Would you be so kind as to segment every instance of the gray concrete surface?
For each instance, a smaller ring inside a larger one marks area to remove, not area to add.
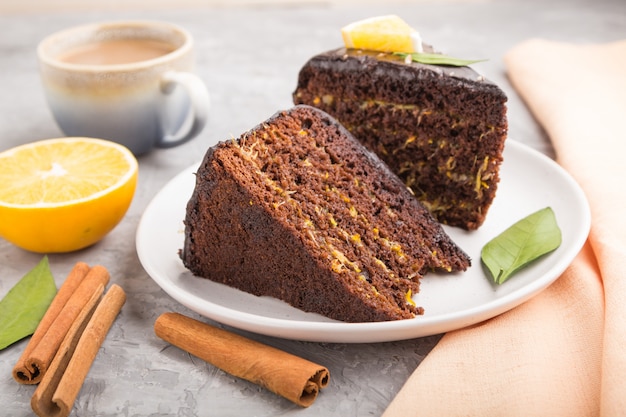
[[[0,150],[34,140],[61,136],[46,106],[38,79],[35,49],[39,40],[53,31],[85,22],[127,18],[164,19],[184,26],[195,36],[197,45],[197,71],[212,91],[213,107],[208,126],[199,137],[181,147],[159,150],[140,158],[139,186],[130,210],[120,225],[100,243],[80,252],[50,256],[50,264],[59,285],[76,261],[105,265],[111,271],[112,281],[121,285],[129,295],[127,303],[103,345],[75,404],[73,416],[349,416],[379,416],[440,336],[393,342],[370,344],[343,344],[300,342],[244,333],[251,337],[326,365],[331,373],[331,384],[310,408],[304,410],[259,387],[233,377],[164,343],[153,334],[154,320],[164,311],[177,311],[197,317],[162,291],[142,268],[135,250],[135,231],[143,210],[158,190],[177,173],[200,159],[208,146],[245,131],[280,109],[290,107],[298,70],[311,55],[341,45],[340,26],[360,18],[396,12],[420,31],[425,40],[452,55],[490,59],[474,67],[501,86],[509,96],[510,138],[554,156],[548,140],[507,81],[501,56],[518,42],[533,37],[584,43],[603,42],[626,38],[626,3],[622,0],[503,0],[429,2],[425,1],[392,3],[293,3],[229,7],[167,7],[120,10],[92,8],[88,10],[38,11],[37,7],[0,16]],[[35,387],[18,385],[11,377],[11,370],[27,341],[22,341],[0,352],[0,415],[10,417],[31,416],[30,399]],[[42,255],[25,252],[0,239],[0,298],[40,259]]]

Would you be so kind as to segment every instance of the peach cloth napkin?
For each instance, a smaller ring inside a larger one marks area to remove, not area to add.
[[[584,248],[564,274],[550,287],[534,298],[509,312],[475,326],[446,334],[409,379],[385,412],[384,417],[437,416],[596,416],[609,417],[626,415],[626,184],[626,41],[595,45],[577,45],[534,39],[515,46],[504,58],[511,82],[551,138],[557,154],[557,161],[574,176],[587,195],[592,211],[591,232]]]

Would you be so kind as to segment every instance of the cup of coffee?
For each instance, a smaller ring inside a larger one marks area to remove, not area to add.
[[[203,81],[194,72],[193,39],[185,29],[169,23],[150,21],[122,21],[90,24],[64,30],[51,35],[41,41],[37,51],[43,88],[51,111],[61,130],[68,136],[96,137],[111,140],[126,146],[136,155],[144,154],[155,147],[164,148],[176,146],[196,137],[206,124],[209,108],[209,94]]]

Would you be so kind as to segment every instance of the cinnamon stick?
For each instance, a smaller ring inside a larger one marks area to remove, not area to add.
[[[222,329],[201,322],[177,313],[164,313],[155,321],[155,332],[158,337],[196,356],[233,375],[257,384],[303,407],[308,407],[313,403],[321,389],[327,386],[330,376],[326,368],[302,358]]]
[[[52,402],[52,398],[67,366],[75,350],[76,346],[88,323],[96,307],[100,301],[100,294],[95,293],[85,306],[69,330],[57,352],[47,371],[43,377],[31,400],[31,406],[38,416],[47,415],[52,416],[59,412],[59,408]]]
[[[88,302],[79,315],[81,317],[92,316],[88,321],[79,319],[74,322],[59,348],[58,352],[32,397],[31,406],[34,412],[41,417],[68,417],[81,387],[103,341],[126,300],[126,295],[122,288],[114,283],[99,303],[96,297]]]
[[[28,366],[30,354],[39,343],[73,293],[80,284],[90,268],[86,263],[78,262],[69,273],[61,287],[60,287],[37,327],[25,349],[13,369],[13,376],[16,381],[27,384],[34,383],[32,375],[36,371]]]
[[[97,292],[99,297],[109,280],[109,273],[103,266],[95,266],[91,268],[83,263],[77,263],[68,276],[58,292],[13,370],[13,376],[16,381],[23,384],[35,384],[40,382],[70,328],[85,306]]]

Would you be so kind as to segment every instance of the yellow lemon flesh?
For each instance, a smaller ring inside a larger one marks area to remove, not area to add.
[[[385,15],[361,20],[350,24],[342,28],[341,31],[344,43],[347,48],[361,49],[384,52],[402,52],[406,53],[421,52],[421,40],[417,31],[413,29],[403,20],[397,16],[393,15]]]
[[[69,252],[84,248],[98,242],[122,220],[132,201],[137,183],[138,167],[137,160],[127,148],[109,141],[90,138],[60,138],[40,141],[16,147],[0,153],[0,236],[25,250],[42,253]]]

